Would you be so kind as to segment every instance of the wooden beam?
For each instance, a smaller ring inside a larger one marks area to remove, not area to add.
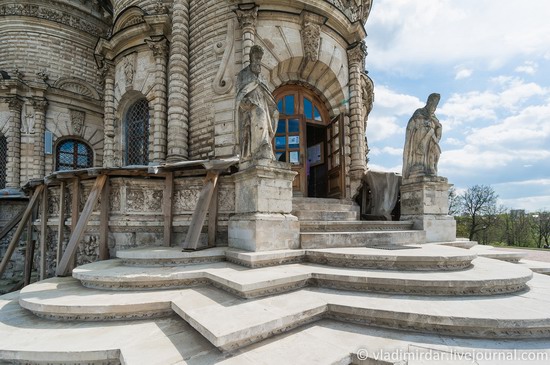
[[[42,193],[41,210],[41,217],[40,240],[40,267],[39,274],[40,280],[46,279],[47,273],[46,274],[47,262],[47,249],[46,240],[47,232],[48,210],[48,187],[44,188]]]
[[[79,210],[80,204],[80,178],[76,175],[72,180],[72,187],[71,192],[72,190],[71,209],[71,236],[74,232],[79,218],[80,208]],[[74,255],[72,260],[69,265],[68,270],[71,271],[76,265],[77,256]]]
[[[58,214],[59,220],[57,236],[56,259],[56,268],[59,263],[61,259],[62,249],[64,238],[65,214],[65,198],[66,182],[62,181],[60,184],[59,205],[59,212]]]
[[[71,235],[69,242],[56,271],[56,276],[63,276],[67,275],[70,263],[72,261],[77,249],[78,245],[84,234],[88,222],[94,207],[97,202],[107,179],[107,175],[100,175],[96,180],[76,225],[74,230]]]
[[[39,185],[35,190],[33,195],[27,207],[24,212],[16,231],[13,236],[9,244],[5,254],[0,264],[0,278],[7,267],[7,265],[16,247],[22,233],[25,228],[26,223],[29,219],[33,209],[38,200],[38,198],[41,194],[46,185]]]
[[[100,236],[99,247],[99,260],[106,260],[110,258],[109,250],[108,246],[109,226],[109,218],[110,196],[110,182],[108,176],[106,181],[101,193],[100,220],[99,232]]]
[[[219,175],[219,171],[208,171],[207,175],[204,182],[205,184],[200,193],[196,208],[194,210],[189,228],[183,247],[184,250],[196,250],[198,246],[198,242],[210,203],[214,191],[216,186]]]
[[[215,245],[217,227],[218,215],[218,195],[219,185],[216,183],[210,203],[208,213],[208,247],[214,247]]]
[[[174,178],[174,172],[167,172],[165,179],[165,185],[163,195],[163,204],[164,226],[164,246],[171,246],[172,240],[173,211],[172,200],[173,196]]]
[[[34,253],[35,243],[32,237],[32,218],[28,220],[27,235],[27,243],[25,253],[24,279],[24,286],[29,285],[31,279],[33,262],[34,258]]]

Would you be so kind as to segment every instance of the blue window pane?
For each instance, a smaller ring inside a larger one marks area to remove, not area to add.
[[[286,147],[286,137],[282,136],[283,137],[275,137],[275,145],[276,149],[285,149]]]
[[[290,119],[288,122],[288,132],[290,133],[295,132],[299,132],[299,120],[297,119]]]
[[[87,167],[88,163],[88,157],[86,156],[78,156],[77,159],[77,166],[80,168]]]
[[[289,141],[289,148],[299,148],[300,138],[299,136],[290,136],[288,137]]]
[[[87,151],[86,146],[80,143],[77,143],[77,146],[78,154],[86,154]]]
[[[284,112],[283,111],[283,101],[281,98],[277,103],[277,108],[280,113]]]
[[[322,121],[322,119],[320,115],[319,111],[316,106],[314,109],[314,119],[317,121]]]
[[[294,95],[288,95],[284,97],[285,105],[285,114],[289,115],[293,115],[294,113]]]
[[[60,151],[65,152],[72,152],[73,150],[73,143],[72,141],[68,141],[63,143],[62,144],[60,147]]]
[[[276,133],[285,133],[286,129],[286,125],[285,120],[280,120],[279,119],[277,128]]]
[[[276,156],[277,161],[284,162],[286,162],[286,152],[278,152],[277,151]]]
[[[304,112],[307,120],[308,119],[313,119],[312,112],[312,102],[308,98],[304,98]]]

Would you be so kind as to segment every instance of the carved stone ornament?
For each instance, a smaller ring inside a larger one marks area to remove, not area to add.
[[[155,5],[154,6],[154,10],[156,14],[165,14],[169,11],[168,10],[165,4],[161,1],[157,1]]]
[[[2,99],[2,102],[7,103],[10,111],[16,111],[20,112],[21,111],[24,104],[24,102],[16,97],[7,97]]]
[[[257,5],[253,8],[244,10],[239,9],[235,10],[240,27],[244,30],[254,30],[256,25],[258,9]]]
[[[27,112],[24,116],[23,120],[24,122],[21,126],[21,132],[25,134],[33,134],[34,132],[34,127],[35,117],[33,113]]]
[[[168,42],[166,38],[162,38],[162,39],[155,40],[151,39],[146,39],[145,41],[151,50],[152,50],[153,54],[156,58],[159,57],[163,57],[163,58],[167,57],[169,49]]]
[[[14,71],[14,75],[17,80],[22,80],[24,77],[24,73],[18,69],[16,68]]]
[[[371,5],[371,0],[324,0],[326,1],[334,6],[339,10],[346,15],[346,16],[351,22],[360,21],[365,22],[367,19],[370,11]]]
[[[308,21],[304,21],[303,26],[301,33],[304,50],[304,54],[307,59],[313,62],[317,62],[319,54],[320,36],[320,25]]]
[[[37,73],[37,75],[39,78],[45,82],[47,82],[49,78],[49,74],[48,74],[46,69],[43,70]]]
[[[85,112],[78,110],[70,110],[70,115],[71,125],[74,133],[80,135],[82,131],[85,121]]]
[[[224,41],[218,42],[213,46],[214,53],[217,54],[223,53],[222,59],[216,75],[213,82],[213,89],[216,94],[221,95],[225,94],[230,91],[233,86],[233,79],[230,64],[231,55],[233,54],[234,43],[235,35],[234,37],[235,28],[233,19],[228,20],[226,37]]]
[[[361,41],[347,50],[348,60],[349,64],[351,65],[356,64],[360,64],[362,69],[364,68],[364,64],[365,58],[367,54],[367,49],[366,45],[364,41]]]
[[[48,101],[44,99],[35,99],[32,104],[35,111],[43,113],[45,113],[48,103]]]
[[[134,63],[135,59],[134,55],[130,55],[124,58],[124,72],[126,84],[126,89],[131,89],[132,87],[133,82],[135,73],[135,67]]]

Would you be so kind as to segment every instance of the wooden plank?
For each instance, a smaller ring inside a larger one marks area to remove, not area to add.
[[[47,251],[46,240],[47,232],[48,210],[48,188],[44,188],[42,193],[41,210],[40,246],[40,261],[39,274],[40,280],[46,279],[47,273],[46,274],[47,262]]]
[[[59,204],[59,215],[58,213],[59,220],[57,236],[56,259],[56,268],[59,263],[61,259],[62,249],[64,238],[65,214],[65,198],[66,182],[62,181],[60,185]]]
[[[32,219],[29,219],[28,226],[28,233],[27,244],[25,252],[24,281],[24,286],[29,285],[31,280],[32,270],[34,258],[35,242],[32,238]]]
[[[56,271],[56,276],[63,276],[67,275],[70,263],[73,259],[79,243],[83,236],[88,222],[94,207],[97,202],[107,179],[107,175],[101,175],[96,180],[79,218],[74,230],[71,235],[69,242]]]
[[[220,185],[216,184],[210,203],[208,214],[208,247],[214,247],[215,245],[217,227],[218,215],[218,190]]]
[[[164,235],[164,246],[171,246],[172,240],[173,209],[172,204],[174,181],[174,172],[167,172],[165,179],[165,185],[163,195]]]
[[[0,240],[4,238],[17,224],[21,219],[25,210],[26,209],[22,209],[6,224],[0,232]]]
[[[80,208],[79,210],[80,204],[80,177],[74,177],[72,181],[72,186],[71,215],[71,236],[74,232],[79,218]],[[68,270],[71,271],[76,265],[77,256],[74,255],[72,260],[69,265]]]
[[[41,194],[45,186],[40,184],[35,190],[33,195],[27,207],[24,212],[20,223],[9,244],[5,254],[0,264],[0,278],[7,267],[7,265],[16,247],[22,233],[26,226],[26,223],[29,219],[33,209],[38,200],[38,198]]]
[[[190,225],[183,247],[184,250],[196,250],[198,246],[198,241],[206,216],[214,190],[216,186],[219,175],[219,171],[208,171],[205,181],[205,185],[201,191],[196,207],[193,213]]]
[[[108,177],[107,179],[101,193],[100,220],[99,232],[100,236],[99,247],[99,260],[106,260],[110,258],[109,250],[108,246],[109,224],[109,217],[110,195],[110,182]]]

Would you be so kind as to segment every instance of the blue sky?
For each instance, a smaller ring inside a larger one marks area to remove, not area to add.
[[[550,0],[527,0],[522,2],[507,0],[375,0],[366,26],[368,51],[367,69],[375,84],[374,108],[369,117],[367,131],[370,153],[369,169],[401,172],[406,123],[414,111],[425,104],[427,96],[432,92],[441,93],[441,100],[436,113],[443,126],[442,153],[439,165],[439,175],[447,177],[459,192],[476,184],[491,185],[499,195],[499,203],[511,209],[550,210]]]

